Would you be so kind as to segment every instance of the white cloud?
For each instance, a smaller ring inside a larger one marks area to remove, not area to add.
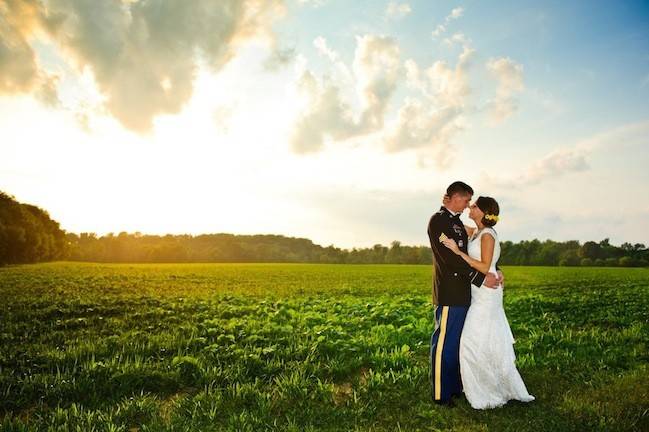
[[[97,86],[105,97],[105,105],[109,113],[130,129],[144,133],[151,129],[153,118],[160,114],[177,113],[192,96],[194,78],[200,61],[217,71],[230,61],[242,42],[255,38],[272,42],[272,23],[285,12],[282,0],[200,0],[189,2],[166,0],[155,2],[82,2],[63,0],[57,2],[0,0],[0,93],[30,92],[39,87],[40,78],[47,74],[39,68],[35,52],[30,43],[35,39],[46,36],[54,41],[69,62],[76,65],[81,72],[86,66],[91,69]]]
[[[340,88],[331,82],[319,80],[308,70],[303,73],[297,84],[297,89],[301,94],[306,96],[308,105],[306,109],[297,120],[290,139],[291,148],[294,152],[303,154],[316,152],[321,150],[326,137],[330,137],[336,140],[344,140],[357,133],[358,127],[355,122],[349,105],[344,102],[340,93]]]
[[[320,54],[327,57],[333,62],[338,61],[339,56],[337,52],[334,51],[328,47],[327,42],[325,38],[320,36],[315,39],[313,43],[319,53]]]
[[[395,91],[400,74],[399,46],[392,38],[368,35],[357,37],[357,43],[352,70],[356,90],[360,100],[360,113],[357,117],[352,111],[350,105],[344,101],[340,86],[329,79],[318,79],[309,70],[305,70],[297,84],[298,90],[307,98],[307,108],[297,120],[291,139],[291,147],[295,152],[306,153],[320,150],[326,137],[339,141],[355,136],[367,134],[379,130],[383,127],[385,113],[388,102]],[[328,57],[335,63],[339,64],[337,53],[328,48],[324,38],[317,38],[314,44],[319,51]]]
[[[350,82],[353,80],[352,73],[345,63],[341,60],[339,53],[329,47],[327,41],[324,37],[320,36],[315,39],[313,43],[317,50],[319,54],[329,59],[335,68],[335,72],[340,75],[336,77],[346,82]]]
[[[385,137],[385,147],[388,152],[395,152],[413,149],[420,150],[420,161],[423,165],[427,165],[429,159],[432,159],[439,168],[447,168],[450,164],[453,153],[450,143],[451,138],[464,128],[462,116],[462,110],[456,107],[449,106],[437,109],[432,109],[427,105],[418,100],[408,99],[399,111],[397,120]]]
[[[59,99],[58,92],[57,88],[60,77],[54,74],[44,74],[40,86],[36,90],[35,94],[36,98],[42,102],[46,106],[53,108],[59,107],[61,103]]]
[[[456,7],[446,16],[443,23],[438,25],[432,33],[433,38],[437,38],[446,32],[448,25],[451,21],[455,20],[463,16],[465,9],[462,7]]]
[[[459,107],[464,105],[470,93],[468,71],[471,66],[472,59],[475,55],[475,49],[465,46],[459,56],[455,67],[450,67],[446,61],[437,61],[431,66],[422,72],[414,60],[407,60],[405,64],[407,83],[410,88],[418,89],[424,95],[438,106],[452,106]]]
[[[462,7],[455,7],[451,12],[446,18],[446,22],[448,22],[451,20],[460,18],[463,14],[464,12],[464,8]]]
[[[446,27],[442,24],[439,24],[436,28],[432,33],[432,35],[435,39],[446,31]]]
[[[584,172],[590,170],[589,159],[597,152],[621,151],[625,147],[641,147],[649,145],[649,120],[635,123],[624,125],[579,141],[573,145],[555,149],[517,173],[505,176],[495,176],[482,172],[481,177],[483,182],[488,185],[509,189],[516,189],[528,186],[540,184],[549,180],[554,180],[573,173]]]
[[[412,10],[410,5],[407,3],[400,3],[392,1],[388,4],[385,13],[388,18],[397,19],[402,18],[411,13]]]
[[[490,59],[487,64],[487,69],[496,77],[498,84],[495,97],[491,104],[490,115],[490,120],[492,124],[497,124],[502,122],[518,110],[518,102],[515,96],[524,89],[523,78],[523,66],[519,64],[507,57]]]
[[[619,150],[633,146],[649,146],[649,120],[639,122],[627,124],[582,140],[577,143],[576,147],[587,152],[592,152],[598,150]]]
[[[383,125],[383,120],[388,102],[395,90],[399,79],[401,70],[399,46],[395,40],[389,37],[381,37],[366,35],[357,38],[357,47],[353,64],[353,70],[358,82],[357,89],[362,95],[362,103],[364,110],[361,116],[361,129],[371,131],[379,130]]]
[[[590,168],[587,159],[589,152],[584,149],[575,147],[576,148],[561,148],[553,151],[531,164],[521,173],[508,176],[492,176],[483,172],[482,179],[483,183],[496,187],[508,189],[516,189],[539,184],[549,179],[555,179],[573,173],[585,171]]]
[[[448,45],[458,44],[464,46],[469,46],[471,42],[463,33],[455,33],[449,38],[445,38],[443,42]]]
[[[399,61],[399,48],[395,41],[389,38],[373,36],[357,37],[357,47],[352,68],[353,84],[359,99],[350,98],[340,81],[327,76],[319,80],[311,71],[305,70],[297,86],[301,93],[306,96],[307,105],[297,120],[291,141],[293,151],[299,153],[316,152],[322,150],[326,139],[341,141],[356,137],[377,133],[385,151],[391,153],[414,150],[421,166],[426,166],[432,163],[442,169],[448,168],[455,152],[451,145],[452,138],[468,127],[467,112],[472,108],[468,101],[471,94],[468,74],[475,52],[466,38],[460,38],[464,45],[455,65],[450,65],[444,61],[437,61],[424,70],[411,58],[401,65]],[[396,117],[386,125],[385,118],[388,104],[399,85],[404,84],[415,92],[414,96],[407,96],[398,108]],[[330,48],[324,38],[317,38],[314,44],[317,50],[335,65],[342,63],[337,52]]]
[[[427,165],[431,159],[439,168],[447,168],[452,160],[454,152],[450,144],[452,138],[466,127],[465,115],[468,98],[471,92],[467,73],[475,50],[465,46],[455,67],[449,67],[445,61],[437,61],[423,73],[413,60],[408,60],[405,66],[408,85],[419,90],[424,99],[408,99],[400,109],[396,120],[386,134],[384,139],[386,150],[392,152],[415,149],[419,152],[420,165]]]
[[[520,179],[523,184],[530,184],[539,182],[547,178],[555,178],[566,174],[588,170],[589,166],[586,159],[586,153],[578,149],[560,149],[550,153],[532,165],[524,175]]]

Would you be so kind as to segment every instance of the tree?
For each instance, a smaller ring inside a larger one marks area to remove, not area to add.
[[[630,267],[634,265],[635,265],[635,261],[632,257],[626,256],[619,258],[619,266],[624,267]]]
[[[582,258],[588,258],[593,259],[602,258],[602,253],[600,244],[596,243],[592,241],[586,241],[581,247],[579,254]]]
[[[20,203],[12,196],[0,191],[0,265],[15,263],[29,263],[57,259],[67,255],[67,244],[65,234],[59,227],[58,222],[53,221],[45,210],[29,204]]]

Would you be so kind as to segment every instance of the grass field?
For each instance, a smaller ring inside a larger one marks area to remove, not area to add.
[[[101,264],[61,262],[0,268],[0,425],[3,431],[46,430],[78,431],[322,430],[393,431],[397,430],[520,431],[626,431],[649,430],[649,269],[506,267],[505,309],[514,334],[518,366],[530,392],[538,399],[530,404],[511,403],[500,409],[475,412],[464,399],[453,409],[435,406],[430,400],[428,350],[434,323],[430,295],[431,267],[398,265],[185,264]]]

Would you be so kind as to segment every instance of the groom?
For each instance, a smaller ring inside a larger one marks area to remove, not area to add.
[[[430,219],[428,226],[428,234],[433,254],[434,267],[433,288],[433,304],[437,306],[435,310],[436,326],[431,338],[431,348],[430,352],[432,395],[435,402],[439,404],[453,405],[450,397],[461,394],[462,388],[459,365],[459,344],[463,326],[471,301],[471,284],[481,286],[484,282],[487,287],[496,287],[502,278],[492,273],[484,274],[472,268],[458,255],[453,252],[441,242],[446,238],[454,239],[462,251],[467,252],[468,236],[459,216],[468,206],[473,194],[473,189],[465,183],[456,180],[447,189],[443,205]]]

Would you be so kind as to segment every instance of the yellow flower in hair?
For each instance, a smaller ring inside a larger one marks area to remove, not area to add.
[[[498,215],[490,214],[486,214],[485,217],[485,219],[490,220],[497,221],[499,220],[499,216]]]

